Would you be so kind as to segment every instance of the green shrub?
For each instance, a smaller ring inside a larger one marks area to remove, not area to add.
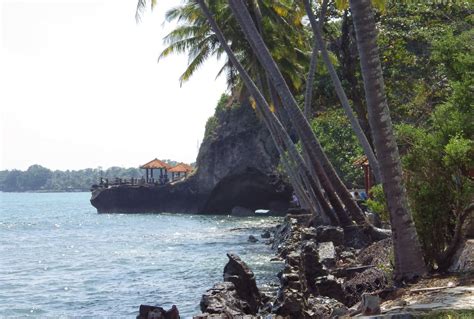
[[[204,139],[207,139],[213,137],[217,129],[218,125],[218,120],[216,116],[212,116],[208,118],[208,119],[205,126],[205,130]]]
[[[385,198],[383,191],[383,188],[381,184],[373,186],[370,190],[371,198],[366,201],[366,204],[370,211],[377,213],[383,221],[388,222],[390,221],[390,218]]]

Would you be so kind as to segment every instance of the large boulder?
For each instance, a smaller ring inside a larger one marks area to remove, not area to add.
[[[215,116],[217,123],[215,130],[204,139],[200,148],[196,163],[197,169],[194,178],[198,187],[198,192],[210,194],[207,201],[199,210],[203,213],[229,213],[234,206],[244,206],[254,211],[258,209],[268,209],[274,212],[283,212],[289,207],[292,191],[275,172],[279,161],[279,154],[268,131],[257,117],[248,100],[245,99],[228,107],[216,112]]]
[[[224,269],[224,281],[233,283],[239,298],[247,303],[249,307],[247,314],[256,314],[259,308],[262,304],[262,297],[257,287],[254,274],[245,262],[240,259],[236,254],[228,253],[227,256],[229,260]]]
[[[208,314],[222,315],[223,314],[233,316],[240,316],[250,312],[250,308],[248,304],[239,297],[235,286],[232,282],[216,283],[212,288],[206,291],[201,298],[200,307],[204,317]]]
[[[318,245],[318,253],[319,261],[327,268],[333,268],[336,264],[336,259],[337,257],[335,248],[333,243],[331,242],[320,242]]]

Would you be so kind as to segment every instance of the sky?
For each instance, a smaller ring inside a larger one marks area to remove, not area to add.
[[[190,163],[195,161],[199,144],[203,137],[206,120],[213,114],[218,98],[226,91],[225,78],[215,78],[224,61],[209,60],[191,80],[180,86],[179,77],[186,68],[187,57],[183,55],[168,57],[157,64],[157,58],[165,46],[161,40],[174,26],[164,23],[164,11],[180,4],[180,0],[159,1],[154,11],[148,11],[138,25],[135,20],[136,0],[0,0],[0,169],[25,169],[35,163],[51,169],[75,169],[118,166],[136,167],[155,158],[168,159]]]

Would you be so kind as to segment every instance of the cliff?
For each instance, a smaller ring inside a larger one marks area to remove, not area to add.
[[[285,211],[288,207],[291,193],[291,189],[276,173],[279,157],[268,132],[256,116],[254,111],[247,101],[238,104],[219,108],[212,120],[212,126],[208,125],[205,138],[201,145],[197,159],[195,173],[184,181],[158,187],[136,186],[123,186],[94,190],[92,194],[91,203],[100,212],[166,212],[189,213],[229,213],[233,207],[239,206],[253,210],[258,209],[269,209],[277,213]]]

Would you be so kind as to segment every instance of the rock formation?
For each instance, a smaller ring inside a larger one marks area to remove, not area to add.
[[[251,211],[258,209],[268,209],[273,212],[280,213],[285,211],[289,205],[291,194],[291,188],[275,173],[279,158],[268,131],[262,124],[248,102],[244,101],[239,105],[216,112],[217,125],[212,133],[204,139],[201,145],[194,174],[184,181],[156,187],[140,186],[122,186],[98,189],[93,191],[91,201],[92,205],[100,212],[110,213],[115,212],[129,213],[140,212],[217,213],[230,213],[233,208],[238,206]]]

